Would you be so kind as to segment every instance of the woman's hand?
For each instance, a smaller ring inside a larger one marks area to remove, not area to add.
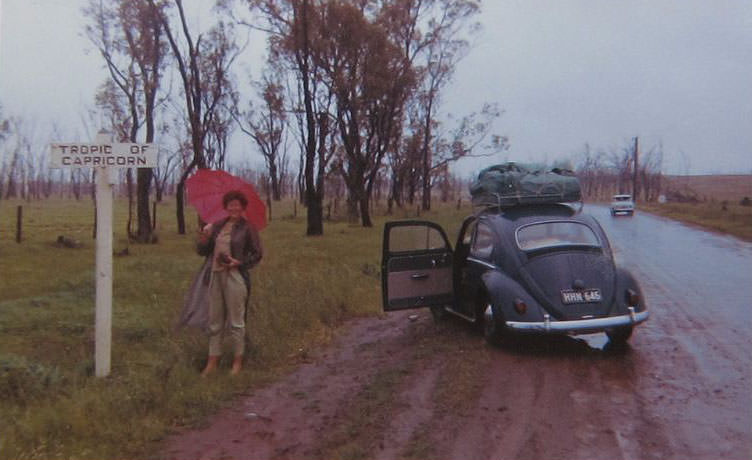
[[[199,238],[202,242],[206,242],[211,236],[213,228],[212,224],[210,223],[206,225],[199,231]]]
[[[225,265],[229,268],[233,268],[237,267],[241,265],[240,261],[230,256],[227,256]]]

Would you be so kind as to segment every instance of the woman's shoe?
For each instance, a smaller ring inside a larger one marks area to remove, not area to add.
[[[235,356],[230,373],[232,375],[238,375],[240,372],[242,368],[242,361],[243,357],[242,355],[240,356]]]
[[[201,374],[202,377],[206,377],[214,371],[217,367],[219,359],[219,356],[209,356],[208,359],[207,363],[204,369]]]

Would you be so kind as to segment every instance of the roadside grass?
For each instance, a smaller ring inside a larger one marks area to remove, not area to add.
[[[742,206],[738,204],[725,204],[715,201],[697,203],[667,203],[663,204],[653,203],[638,203],[638,211],[645,211],[682,222],[697,225],[703,228],[735,236],[747,241],[752,241],[752,206]]]
[[[339,221],[325,223],[325,236],[306,238],[304,210],[294,218],[292,202],[275,204],[274,219],[262,233],[265,257],[254,274],[248,329],[251,344],[244,372],[237,379],[227,376],[230,356],[223,357],[221,373],[205,381],[198,374],[205,361],[207,339],[195,331],[175,331],[173,326],[182,305],[183,296],[202,260],[193,251],[196,216],[188,209],[189,235],[176,235],[173,201],[158,205],[158,245],[129,245],[125,234],[126,204],[121,200],[116,202],[114,252],[128,248],[129,255],[114,258],[112,375],[103,379],[94,378],[94,241],[91,237],[94,208],[90,200],[50,200],[38,202],[0,201],[0,428],[0,458],[145,458],[153,454],[159,443],[174,427],[193,426],[243,392],[279,377],[312,348],[327,343],[344,320],[358,316],[380,314],[380,262],[383,223],[388,219],[416,218],[415,211],[399,211],[388,218],[377,208],[372,229]],[[471,210],[440,206],[422,217],[444,224],[452,243],[462,219]],[[14,240],[16,205],[24,205],[23,242],[18,245]],[[60,234],[82,242],[81,249],[58,248],[53,244]]]

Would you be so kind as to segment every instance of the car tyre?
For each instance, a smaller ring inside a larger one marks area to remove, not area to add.
[[[633,332],[633,328],[634,327],[630,326],[618,328],[610,331],[607,331],[607,335],[611,343],[618,346],[621,345],[625,345],[630,338]]]

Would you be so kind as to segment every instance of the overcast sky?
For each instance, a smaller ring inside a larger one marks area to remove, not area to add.
[[[506,158],[521,161],[549,161],[575,157],[588,142],[592,149],[620,149],[638,135],[643,150],[662,144],[665,155],[664,168],[668,173],[752,173],[752,0],[647,0],[641,1],[567,0],[483,0],[482,30],[471,53],[462,63],[444,97],[444,110],[459,115],[479,109],[484,102],[497,102],[505,112],[494,130],[510,137],[511,150],[497,158],[464,160],[456,169],[463,176],[483,166]],[[106,77],[100,56],[85,50],[92,48],[82,34],[81,0],[0,0],[0,99],[4,115],[20,115],[44,123],[56,121],[70,136],[85,136],[79,120],[84,107],[91,106],[96,86]],[[211,0],[189,0],[185,3],[211,5]]]

